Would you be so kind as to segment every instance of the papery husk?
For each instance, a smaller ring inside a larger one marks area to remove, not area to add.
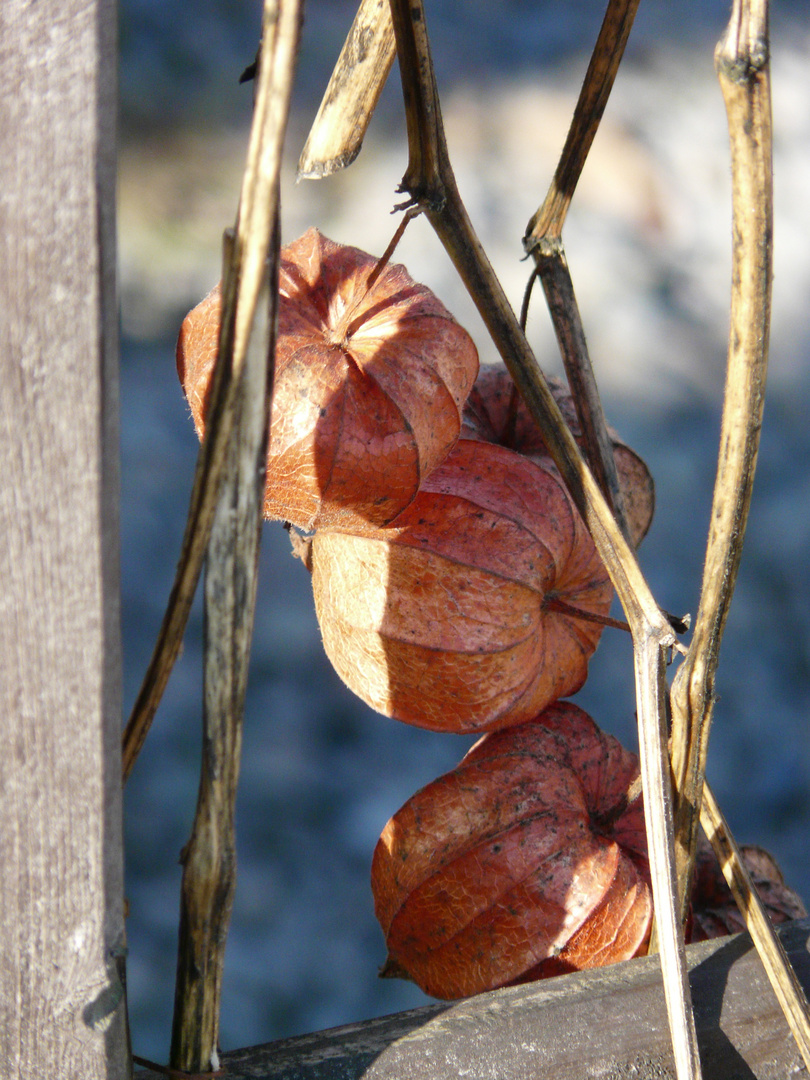
[[[688,927],[688,941],[700,941],[742,932],[747,929],[745,921],[724,878],[715,854],[704,836],[699,841],[691,899],[690,917]],[[793,919],[807,918],[807,910],[800,896],[787,885],[775,858],[763,848],[753,845],[742,845],[739,851],[772,923],[777,925]]]
[[[478,355],[471,338],[429,289],[414,282],[400,264],[387,264],[369,291],[366,285],[379,260],[355,248],[334,243],[312,229],[281,250],[276,363],[264,508],[265,518],[286,520],[305,530],[363,523],[386,524],[414,499],[421,481],[443,460],[459,435],[462,408],[478,370]],[[221,302],[218,285],[184,320],[177,346],[177,365],[199,437],[204,435],[208,390],[216,354]]]
[[[539,429],[519,395],[508,371],[502,365],[489,365],[481,368],[464,410],[462,436],[481,439],[507,447],[525,455],[550,458]],[[613,428],[609,428],[631,541],[636,547],[646,535],[652,522],[655,505],[655,492],[653,479],[643,459],[623,441]],[[548,379],[550,388],[574,437],[582,446],[584,442],[572,397],[566,386],[554,377]]]
[[[638,761],[572,703],[557,702],[534,720],[482,737],[455,769],[418,791],[388,822],[375,850],[371,872],[376,914],[386,938],[388,958],[383,974],[406,974],[427,993],[438,998],[458,998],[517,982],[627,959],[645,951],[653,914],[640,794],[628,803],[628,791],[638,775]]]
[[[614,590],[584,525],[556,471],[499,446],[462,438],[444,463],[431,474],[413,504],[388,527],[316,532],[310,548],[314,598],[325,649],[342,680],[371,707],[388,716],[431,730],[471,732],[495,729],[528,720],[553,701],[579,690],[587,675],[587,665],[603,629],[600,624],[554,609],[557,601],[588,615],[607,616]]]

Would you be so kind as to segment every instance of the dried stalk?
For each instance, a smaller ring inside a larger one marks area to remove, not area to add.
[[[370,120],[396,55],[395,41],[388,0],[362,0],[326,90],[298,164],[297,179],[322,178],[350,165],[358,155]]]
[[[674,680],[671,694],[673,772],[677,791],[676,836],[682,916],[685,912],[694,859],[720,645],[738,570],[751,495],[763,411],[769,335],[772,264],[772,182],[767,0],[735,0],[730,23],[716,50],[716,65],[727,109],[731,147],[733,195],[733,262],[729,351],[718,465],[700,600],[689,650]]]
[[[585,445],[585,455],[591,468],[624,536],[629,540],[630,534],[612,446],[591,360],[569,269],[561,240],[539,239],[532,251],[552,320]]]
[[[456,185],[446,146],[421,0],[391,0],[403,86],[409,144],[409,163],[400,188],[411,195],[410,203],[421,206],[454,263],[544,437],[551,454],[591,532],[624,607],[633,634],[637,674],[637,699],[643,767],[646,776],[645,795],[654,901],[664,923],[661,960],[677,1070],[680,1079],[700,1077],[700,1065],[685,962],[684,943],[676,913],[677,896],[674,887],[674,857],[669,787],[663,671],[666,650],[676,643],[674,634],[651,594],[631,550],[561,416],[538,365],[467,216]]]
[[[171,1061],[174,1068],[190,1071],[218,1067],[214,1058],[217,1045],[224,953],[236,881],[236,861],[234,815],[241,755],[242,718],[253,624],[266,457],[267,395],[272,383],[272,354],[258,318],[240,385],[238,421],[229,451],[227,473],[221,488],[208,549],[205,577],[204,696],[202,764],[197,806],[190,840],[183,849],[179,941]],[[275,279],[264,299],[274,319]],[[278,264],[273,252],[270,265]]]
[[[625,536],[629,536],[621,489],[618,479],[613,452],[561,237],[563,225],[576,187],[601,119],[621,61],[640,0],[610,0],[592,55],[561,156],[546,198],[529,223],[523,241],[525,250],[534,257],[549,308],[585,443],[586,456]]]
[[[542,238],[559,238],[568,209],[610,94],[634,20],[639,0],[610,0],[594,49],[563,150],[549,191],[544,202],[529,222],[524,242],[528,251]]]
[[[265,6],[256,103],[235,236],[226,246],[223,275],[223,296],[236,293],[232,381],[237,422],[225,447],[226,482],[221,486],[209,548],[206,582],[205,700],[203,754],[199,794],[192,835],[180,858],[184,866],[181,896],[180,938],[171,1055],[172,1068],[193,1072],[218,1067],[217,1044],[224,951],[235,884],[234,812],[241,751],[241,721],[252,631],[267,442],[268,394],[272,386],[279,235],[279,174],[300,25],[299,0],[269,0]],[[270,313],[270,336],[253,334],[254,345],[248,350],[253,323],[262,293]],[[219,364],[228,360],[224,331],[220,338]]]
[[[725,879],[746,921],[749,931],[756,944],[758,954],[807,1067],[810,1071],[810,1007],[784,948],[759,897],[723,815],[708,784],[704,781],[701,811],[701,824],[712,845]]]
[[[123,736],[123,776],[126,781],[143,744],[178,655],[211,530],[216,501],[227,460],[228,447],[234,423],[239,384],[264,273],[272,228],[271,208],[275,198],[272,177],[280,155],[271,136],[285,132],[290,88],[283,88],[277,64],[288,63],[291,77],[300,20],[300,0],[282,0],[272,4],[268,1],[263,18],[263,40],[280,42],[277,63],[269,64],[264,83],[260,71],[250,142],[241,193],[232,256],[223,270],[221,319],[218,358],[212,378],[205,436],[197,460],[185,532],[176,575],[153,654]],[[276,33],[276,14],[284,29]],[[276,80],[271,90],[268,79]]]
[[[720,644],[738,572],[753,483],[763,411],[770,324],[773,213],[768,18],[768,0],[735,0],[728,26],[714,56],[727,111],[731,146],[733,215],[732,288],[728,362],[718,464],[700,602],[692,641],[671,690],[673,771],[679,798],[676,809],[676,848],[681,915],[686,914],[696,847],[698,820],[702,821],[804,1059],[810,1069],[810,1015],[806,998],[775,935],[719,809],[704,780]]]

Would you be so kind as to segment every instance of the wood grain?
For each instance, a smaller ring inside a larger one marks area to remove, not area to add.
[[[658,957],[645,958],[485,994],[449,1006],[435,1005],[223,1055],[224,1080],[458,1080],[597,1080],[671,1080],[675,1074]],[[688,946],[687,954],[703,1070],[713,1080],[784,1080],[802,1073],[801,1059],[748,934]],[[804,986],[810,985],[810,920],[785,925],[779,933]],[[157,1072],[136,1072],[136,1080],[161,1080]]]
[[[0,538],[0,859],[0,1074],[4,1077],[125,1077],[128,1073],[123,996],[118,970],[123,953],[123,892],[119,735],[121,708],[118,566],[117,318],[114,277],[115,149],[115,7],[111,0],[51,0],[36,4],[5,0],[0,17],[0,267]]]

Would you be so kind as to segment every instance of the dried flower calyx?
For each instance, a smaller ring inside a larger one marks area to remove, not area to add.
[[[549,458],[548,452],[537,425],[519,394],[507,370],[499,365],[482,367],[465,407],[462,433],[464,437],[481,439],[507,447],[525,455]],[[655,496],[653,479],[644,461],[609,428],[632,541],[637,546],[649,530],[655,506]],[[581,430],[571,395],[559,380],[551,378],[547,382],[575,439],[582,444]]]
[[[429,289],[414,282],[401,265],[387,264],[368,287],[379,261],[360,250],[334,243],[312,229],[281,251],[278,338],[264,512],[267,518],[287,520],[306,530],[364,522],[382,526],[412,502],[424,477],[445,457],[459,434],[462,408],[479,368],[474,342]],[[216,355],[221,303],[218,286],[185,319],[177,346],[177,367],[200,438],[204,434],[207,396]]]
[[[386,528],[316,532],[310,549],[315,605],[326,651],[341,678],[370,706],[401,721],[436,730],[474,732],[520,723],[581,686],[603,627],[598,620],[609,612],[613,591],[601,560],[561,480],[553,470],[499,446],[462,438],[443,464],[430,475],[413,504]]]
[[[638,762],[614,738],[601,732],[586,713],[569,703],[558,702],[532,721],[482,737],[454,769],[416,793],[387,823],[373,855],[372,880],[376,913],[386,938],[389,958],[383,974],[406,974],[430,995],[454,999],[513,983],[626,959],[645,951],[651,924],[652,906],[641,799],[637,793]]]

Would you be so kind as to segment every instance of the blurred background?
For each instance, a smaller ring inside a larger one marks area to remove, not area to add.
[[[728,322],[730,191],[725,114],[713,67],[713,50],[729,11],[720,0],[649,0],[642,4],[620,74],[566,225],[564,240],[609,420],[647,461],[657,483],[657,514],[639,557],[658,601],[678,614],[696,609],[716,453]],[[238,812],[238,885],[225,969],[221,1043],[227,1050],[411,1007],[428,1000],[411,984],[376,978],[385,953],[368,881],[372,849],[388,817],[418,788],[456,763],[472,740],[418,731],[373,714],[342,686],[323,655],[305,567],[290,556],[287,534],[276,524],[265,526]],[[125,712],[131,708],[160,624],[179,552],[197,444],[175,371],[174,346],[181,319],[218,279],[222,230],[234,222],[253,93],[237,79],[256,54],[260,0],[121,0],[119,251],[122,330],[122,540]],[[774,297],[770,384],[758,475],[741,573],[721,657],[708,775],[739,841],[763,844],[778,858],[789,884],[810,899],[810,425],[810,63],[810,17],[805,3],[781,0],[772,13],[776,204]],[[519,241],[551,178],[604,9],[603,0],[503,0],[431,0],[428,15],[451,156],[470,215],[515,307],[519,306],[528,272]],[[178,856],[191,828],[198,782],[201,700],[201,614],[195,607],[183,652],[125,794],[130,1008],[135,1053],[165,1061],[170,1041],[180,877]],[[283,242],[314,225],[331,238],[381,254],[394,230],[391,208],[407,160],[398,73],[394,69],[357,163],[334,179],[294,184],[295,163],[355,9],[347,0],[309,0],[306,13],[283,183]],[[627,746],[636,747],[630,643],[623,634],[606,632],[578,701]],[[483,363],[497,360],[476,314],[426,221],[412,222],[395,257],[436,292],[476,340]],[[550,373],[560,367],[539,289],[528,326],[532,345]]]

